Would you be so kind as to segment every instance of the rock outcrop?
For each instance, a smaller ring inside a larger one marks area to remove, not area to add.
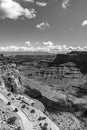
[[[2,80],[1,79],[1,84],[3,84],[4,88],[8,90],[6,91],[12,91],[10,92],[17,93],[22,92],[23,88],[21,81],[21,78],[18,70],[17,69],[16,65],[14,64],[9,64],[5,65],[2,65],[0,68],[0,76]]]
[[[87,52],[70,52],[72,53],[62,54],[58,54],[53,62],[48,65],[51,66],[59,66],[61,64],[68,63],[66,62],[71,62],[75,64],[76,64],[77,68],[79,68],[81,72],[85,74],[87,71],[87,66],[86,68],[87,64]]]

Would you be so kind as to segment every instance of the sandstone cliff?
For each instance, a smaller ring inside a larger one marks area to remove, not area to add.
[[[59,66],[59,65],[64,63],[71,62],[75,64],[76,64],[77,68],[79,68],[81,72],[85,74],[87,71],[87,66],[86,68],[87,64],[87,52],[70,52],[72,53],[62,54],[57,54],[56,58],[55,59],[52,63],[49,64],[49,66]]]

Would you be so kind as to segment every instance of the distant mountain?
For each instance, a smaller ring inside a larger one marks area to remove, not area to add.
[[[66,54],[87,54],[87,51],[72,51],[68,53]]]
[[[22,51],[14,52],[10,51],[12,52],[0,52],[0,54],[4,54],[5,56],[12,55],[48,55],[52,53],[47,52],[43,52],[37,51],[39,52],[35,51]]]

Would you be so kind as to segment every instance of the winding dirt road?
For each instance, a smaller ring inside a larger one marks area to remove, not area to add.
[[[24,115],[26,114],[22,112],[24,111],[22,111],[15,106],[16,105],[11,104],[10,106],[14,111],[16,107],[18,110],[17,115],[18,113],[18,115],[21,119],[23,123],[24,129],[25,130],[33,130],[33,126],[31,122],[30,122],[28,117],[26,116],[28,115]],[[7,98],[5,98],[1,93],[0,95],[0,99],[2,100],[7,104],[9,102]]]

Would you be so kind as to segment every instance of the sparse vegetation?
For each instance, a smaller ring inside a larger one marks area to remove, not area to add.
[[[24,104],[22,104],[21,108],[26,108],[26,105]]]
[[[45,120],[47,118],[45,117],[40,117],[39,116],[38,121]]]
[[[11,98],[11,100],[14,100],[14,98]]]
[[[15,123],[16,119],[16,117],[14,115],[13,117],[9,117],[7,120],[7,124],[13,125]]]
[[[35,110],[33,109],[29,112],[34,113],[35,113]]]
[[[14,129],[16,130],[22,130],[20,126],[16,128]]]
[[[48,130],[47,125],[48,127],[48,123],[44,123],[43,127],[42,125],[40,125],[41,129],[42,130]]]
[[[15,108],[14,112],[18,112],[18,110],[19,109]]]
[[[10,101],[9,103],[8,101],[7,105],[11,105]]]
[[[7,96],[10,96],[11,94],[12,93],[8,93]]]

